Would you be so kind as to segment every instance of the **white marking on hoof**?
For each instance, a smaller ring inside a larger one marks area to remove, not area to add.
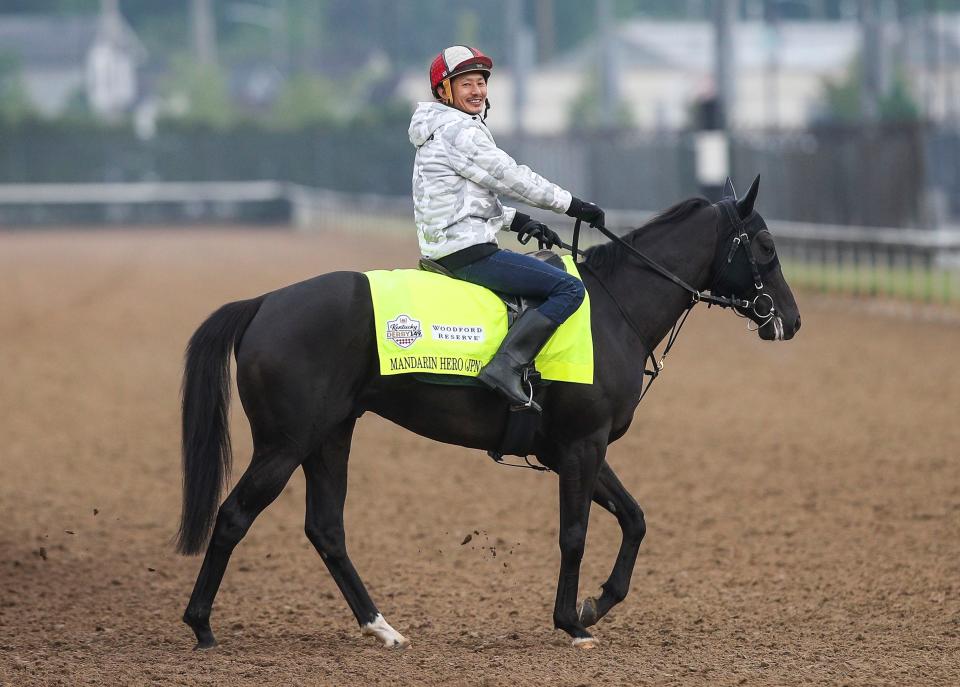
[[[366,624],[361,627],[362,636],[373,636],[380,640],[386,648],[402,650],[408,647],[410,643],[408,639],[394,629],[384,618],[382,614],[378,614],[373,622]]]
[[[584,638],[574,638],[571,645],[575,648],[586,650],[597,648],[599,645],[599,641],[593,637],[588,637]]]

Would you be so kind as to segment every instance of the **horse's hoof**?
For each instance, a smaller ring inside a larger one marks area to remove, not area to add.
[[[189,607],[182,617],[182,621],[189,626],[194,633],[197,640],[194,650],[203,650],[215,647],[217,643],[209,623],[209,612],[201,616],[198,612],[191,612]]]
[[[410,642],[406,637],[402,637],[398,639],[393,639],[391,642],[383,644],[386,648],[399,651],[403,651],[410,646]]]
[[[410,646],[410,641],[406,638],[398,633],[397,637],[385,637],[377,635],[371,632],[364,632],[364,636],[374,636],[381,641],[384,647],[391,650],[402,651]]]
[[[204,650],[214,648],[217,644],[213,633],[208,624],[206,627],[194,627],[191,625],[197,640],[194,650]]]
[[[599,645],[599,641],[594,637],[580,637],[572,639],[572,647],[585,650],[596,649]]]
[[[597,600],[593,597],[588,597],[582,602],[578,611],[578,618],[580,622],[584,627],[588,627],[594,625],[598,620]]]
[[[361,627],[361,632],[363,636],[372,636],[380,640],[385,648],[396,650],[404,650],[410,645],[410,641],[388,624],[382,616],[378,614],[374,621],[366,624]]]
[[[217,642],[212,634],[208,637],[198,638],[197,643],[194,648],[195,651],[202,650],[207,650],[217,646]]]

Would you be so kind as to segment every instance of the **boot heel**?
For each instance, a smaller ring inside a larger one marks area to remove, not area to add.
[[[532,400],[532,382],[528,376],[531,365],[536,355],[559,326],[536,310],[526,310],[508,331],[498,351],[477,376],[480,381],[505,396],[512,404],[525,408],[534,408],[539,412],[540,406]]]

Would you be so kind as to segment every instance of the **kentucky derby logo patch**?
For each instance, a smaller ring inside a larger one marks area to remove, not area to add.
[[[404,314],[400,314],[394,319],[387,322],[386,338],[392,341],[402,348],[409,348],[412,344],[423,336],[420,321],[411,318]]]

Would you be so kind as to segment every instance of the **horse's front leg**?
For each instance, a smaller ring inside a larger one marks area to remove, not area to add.
[[[579,610],[579,619],[586,628],[593,625],[627,596],[640,545],[646,532],[644,515],[637,502],[623,486],[608,463],[604,462],[601,467],[593,496],[595,502],[610,512],[617,518],[622,534],[621,545],[612,572],[602,587],[603,592],[598,600],[592,597],[585,599]]]
[[[559,475],[560,503],[560,524],[559,541],[561,556],[559,579],[554,611],[554,626],[573,636],[573,645],[582,648],[594,648],[597,644],[596,639],[588,632],[579,618],[576,607],[581,562],[584,551],[590,507],[598,472],[604,458],[608,433],[603,431],[557,448],[557,455],[553,456],[551,462]]]

